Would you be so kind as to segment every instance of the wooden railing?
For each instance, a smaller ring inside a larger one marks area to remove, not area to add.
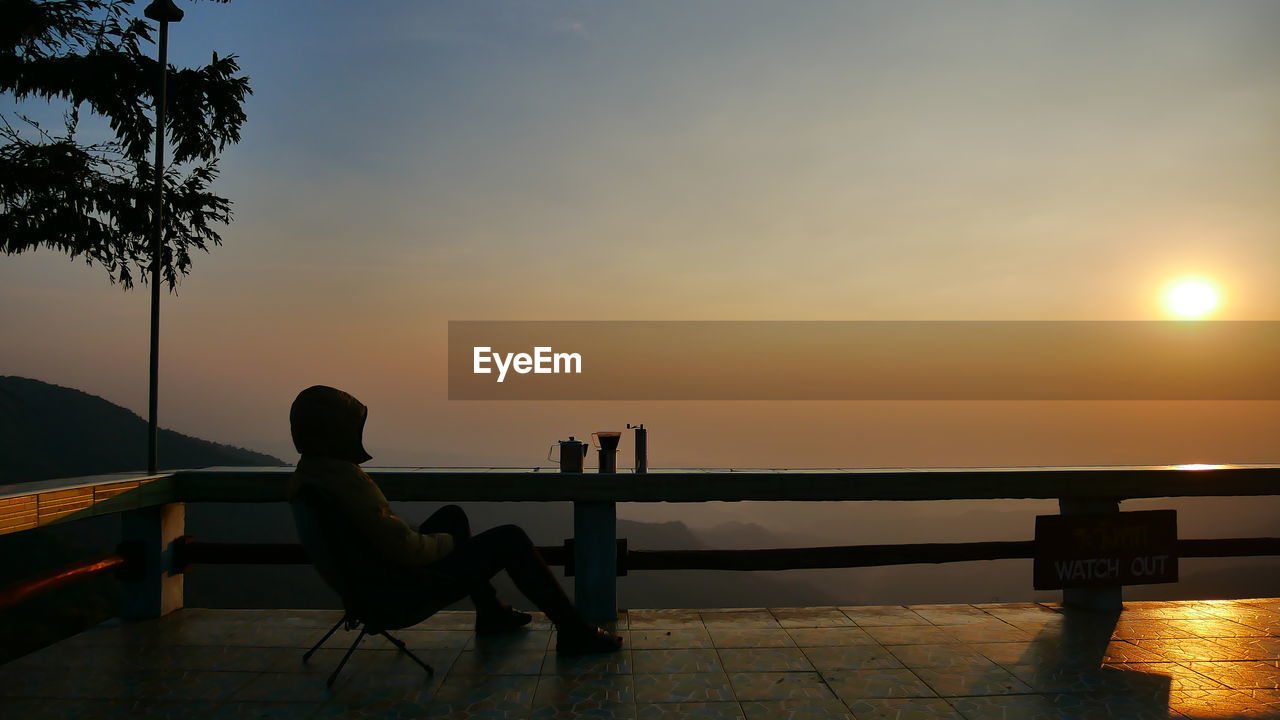
[[[575,503],[574,539],[568,548],[544,548],[551,561],[573,567],[578,605],[592,618],[607,619],[616,609],[615,575],[628,570],[669,569],[767,570],[949,562],[1032,557],[1033,541],[923,544],[740,550],[641,551],[619,551],[614,520],[616,502],[792,501],[910,501],[972,499],[1057,499],[1064,514],[1117,510],[1122,500],[1140,498],[1280,495],[1280,465],[968,468],[778,469],[651,469],[645,474],[562,473],[544,468],[367,468],[390,501],[569,501]],[[187,502],[277,502],[286,500],[291,467],[184,470],[152,476],[116,475],[0,486],[0,535],[111,512],[124,514],[124,539],[131,542],[129,557],[136,580],[126,582],[126,614],[133,617],[155,616],[181,606],[181,570],[193,563],[306,562],[299,546],[204,543],[185,537],[181,508]],[[1215,557],[1280,554],[1280,538],[1180,539],[1176,548],[1181,557]],[[1064,592],[1067,602],[1111,608],[1120,603],[1120,587]]]

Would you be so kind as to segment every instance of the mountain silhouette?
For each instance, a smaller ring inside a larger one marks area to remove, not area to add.
[[[147,421],[130,410],[88,393],[32,379],[12,376],[0,376],[0,484],[117,472],[146,470]],[[200,439],[162,428],[159,432],[159,467],[164,468],[193,468],[215,466],[257,466],[286,464],[281,460],[263,453]]]

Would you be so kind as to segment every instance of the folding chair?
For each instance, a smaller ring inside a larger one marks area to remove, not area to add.
[[[435,670],[415,655],[402,641],[390,634],[389,630],[405,628],[421,622],[466,593],[458,592],[456,598],[448,599],[422,590],[425,584],[396,581],[397,571],[377,563],[378,554],[354,531],[351,522],[321,493],[304,486],[290,503],[299,537],[313,565],[327,585],[340,595],[344,608],[344,616],[302,657],[305,663],[342,625],[348,630],[358,629],[359,633],[327,681],[327,686],[332,686],[340,672],[365,636],[381,635],[432,676]],[[437,587],[450,587],[450,577],[436,573]]]

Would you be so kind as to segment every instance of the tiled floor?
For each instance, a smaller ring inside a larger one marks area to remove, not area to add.
[[[1129,603],[1118,617],[1032,604],[706,610],[632,610],[618,621],[628,645],[620,653],[567,659],[555,655],[553,629],[541,618],[527,631],[492,639],[474,637],[469,613],[443,613],[397,635],[437,670],[431,678],[382,639],[365,640],[332,690],[324,684],[353,635],[340,633],[306,665],[301,655],[337,618],[331,611],[240,611],[187,609],[158,620],[134,624],[110,623],[0,667],[0,717],[29,719],[89,717],[256,718],[639,718],[802,718],[1022,720],[1184,718],[1280,718],[1280,600]]]

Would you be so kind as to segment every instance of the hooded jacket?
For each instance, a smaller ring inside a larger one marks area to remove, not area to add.
[[[289,497],[294,497],[303,486],[329,500],[349,518],[355,531],[382,556],[379,560],[391,566],[419,567],[435,562],[452,551],[453,537],[445,533],[422,535],[394,514],[381,490],[358,465],[372,458],[362,446],[362,435],[368,409],[349,394],[328,386],[313,386],[301,392],[292,405],[290,419],[292,440],[301,457],[291,478]]]

